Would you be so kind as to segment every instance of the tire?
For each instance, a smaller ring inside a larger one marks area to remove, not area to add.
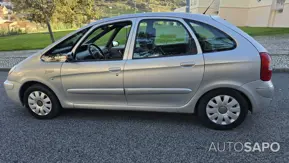
[[[51,119],[59,115],[61,110],[62,109],[58,99],[54,93],[51,90],[44,86],[39,84],[35,84],[30,87],[25,91],[23,99],[24,103],[25,106],[28,110],[35,118],[40,119]]]
[[[210,128],[218,130],[228,130],[233,129],[240,125],[245,119],[248,113],[248,107],[249,109],[248,101],[238,91],[230,89],[219,89],[207,93],[201,98],[197,107],[199,117],[204,125]]]

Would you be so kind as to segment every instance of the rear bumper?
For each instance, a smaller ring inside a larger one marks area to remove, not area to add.
[[[260,80],[258,81],[256,81],[248,83],[242,86],[246,91],[249,98],[251,102],[252,106],[252,111],[254,112],[258,112],[264,108],[265,108],[271,105],[270,104],[273,98],[274,94],[274,86],[272,82],[270,81],[265,82]]]
[[[22,105],[21,101],[19,97],[20,83],[10,81],[6,80],[4,83],[4,87],[7,95],[12,101],[18,104]]]

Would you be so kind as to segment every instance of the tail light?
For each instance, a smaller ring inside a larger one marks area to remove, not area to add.
[[[264,52],[262,52],[260,53],[261,61],[261,68],[260,79],[263,81],[270,81],[272,76],[271,58],[268,53]]]

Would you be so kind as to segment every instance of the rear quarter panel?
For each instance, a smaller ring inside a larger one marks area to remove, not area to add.
[[[204,53],[205,64],[205,68],[204,79],[202,85],[203,89],[206,87],[214,87],[217,85],[224,85],[228,84],[228,86],[232,85],[232,84],[236,86],[240,86],[246,83],[260,79],[260,58],[259,53],[255,46],[254,46],[245,38],[230,28],[219,23],[218,23],[212,19],[210,25],[214,26],[227,34],[232,37],[235,41],[237,45],[236,49],[231,50],[218,52],[208,53]]]
[[[198,100],[206,93],[214,89],[221,88],[230,88],[238,90],[246,95],[246,91],[241,86],[247,83],[254,81],[260,80],[260,68],[261,66],[259,52],[255,46],[247,39],[235,31],[228,27],[218,22],[213,19],[206,19],[204,22],[219,29],[227,34],[234,39],[237,45],[236,49],[226,51],[207,53],[203,53],[205,64],[205,68],[203,80],[200,86],[198,91],[195,95],[191,101],[189,105],[191,108],[195,108]],[[182,112],[190,112],[188,106],[180,110]]]

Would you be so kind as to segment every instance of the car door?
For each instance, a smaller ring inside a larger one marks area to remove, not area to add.
[[[68,99],[73,103],[75,108],[95,108],[101,106],[107,105],[111,106],[116,105],[127,105],[123,85],[123,75],[124,65],[126,60],[122,59],[127,55],[128,51],[127,49],[124,50],[124,54],[122,58],[118,58],[114,59],[112,58],[102,59],[92,59],[88,57],[87,51],[85,48],[87,40],[92,40],[104,51],[103,46],[107,44],[106,40],[112,41],[111,35],[115,32],[109,32],[106,34],[103,30],[97,31],[99,29],[103,29],[107,26],[112,26],[116,24],[116,23],[129,22],[131,26],[134,26],[134,18],[129,20],[120,20],[112,22],[106,23],[101,24],[94,27],[82,39],[74,49],[75,61],[71,62],[65,62],[61,69],[61,75],[63,87]],[[128,34],[124,44],[130,40],[130,34]]]
[[[150,18],[137,19],[137,30],[134,34],[135,41],[131,45],[131,50],[127,61],[124,68],[124,84],[128,105],[136,106],[177,107],[183,106],[191,100],[198,89],[203,77],[204,69],[204,61],[200,46],[194,34],[183,19],[171,18],[159,18],[154,17]]]

